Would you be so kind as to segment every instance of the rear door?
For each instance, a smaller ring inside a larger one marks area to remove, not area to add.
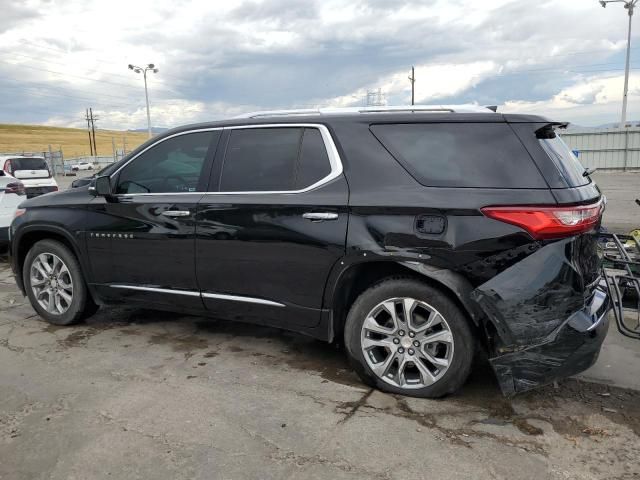
[[[319,322],[325,283],[332,266],[344,255],[348,215],[348,190],[338,153],[327,127],[320,125],[267,125],[226,128],[216,160],[209,190],[201,201],[197,217],[196,261],[197,277],[206,308],[217,315],[279,326],[314,326]]]

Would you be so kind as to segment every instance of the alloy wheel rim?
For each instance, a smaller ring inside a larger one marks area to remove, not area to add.
[[[73,280],[67,266],[57,255],[50,253],[42,253],[36,257],[31,266],[30,273],[30,284],[34,295],[39,305],[50,314],[57,315],[62,315],[69,309],[73,300]]]
[[[454,352],[454,343],[452,331],[445,319],[434,307],[423,301],[407,297],[396,297],[381,302],[372,309],[364,320],[361,333],[361,348],[366,362],[376,376],[390,385],[405,389],[418,389],[432,385],[442,378],[451,365]]]

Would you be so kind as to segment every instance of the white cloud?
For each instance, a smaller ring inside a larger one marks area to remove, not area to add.
[[[569,87],[564,89],[549,99],[534,102],[523,100],[510,100],[501,107],[501,111],[508,113],[531,113],[544,115],[560,120],[564,120],[579,124],[583,122],[587,124],[592,123],[601,124],[607,122],[601,119],[612,114],[617,115],[621,109],[624,75],[603,77],[596,76],[581,80]],[[630,90],[629,97],[628,118],[632,119],[640,110],[640,90]],[[631,73],[630,78],[630,84],[640,85],[640,73]]]
[[[153,124],[166,127],[251,110],[317,105],[360,105],[367,90],[381,88],[390,104],[408,103],[410,95],[409,75],[411,64],[416,65],[416,103],[431,103],[445,101],[505,103],[505,109],[557,113],[597,124],[613,120],[619,111],[621,54],[625,44],[625,10],[614,5],[602,10],[595,0],[541,0],[535,3],[518,0],[299,0],[229,0],[221,3],[204,0],[147,0],[133,1],[68,0],[64,2],[29,0],[19,9],[7,0],[0,1],[9,21],[0,20],[0,94],[5,101],[0,112],[0,121],[54,122],[81,126],[84,109],[89,106],[101,112],[103,128],[142,128],[146,123],[142,78],[125,69],[127,64],[157,63],[161,72],[149,78]],[[608,78],[575,73],[591,69],[603,70]],[[638,89],[640,78],[634,73],[630,85],[632,92]],[[635,93],[630,102],[630,111],[637,111]]]

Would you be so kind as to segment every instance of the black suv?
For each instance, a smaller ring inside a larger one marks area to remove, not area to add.
[[[555,131],[563,126],[538,116],[501,114],[479,107],[439,108],[409,107],[403,108],[259,113],[231,120],[179,127],[148,141],[92,185],[25,201],[11,227],[12,263],[18,284],[39,315],[51,323],[66,325],[80,321],[102,305],[125,303],[280,327],[328,341],[343,341],[351,363],[365,382],[386,391],[434,398],[455,391],[465,382],[477,349],[485,349],[505,395],[517,392],[587,369],[596,359],[607,330],[608,295],[601,287],[597,235],[605,198]]]

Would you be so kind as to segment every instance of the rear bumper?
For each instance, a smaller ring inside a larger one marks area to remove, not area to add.
[[[608,330],[608,314],[610,307],[610,299],[606,289],[599,287],[594,293],[591,303],[572,315],[564,322],[541,343],[523,348],[519,350],[492,358],[490,362],[496,374],[503,393],[507,395],[523,392],[584,371],[594,364],[597,359],[603,342]]]

